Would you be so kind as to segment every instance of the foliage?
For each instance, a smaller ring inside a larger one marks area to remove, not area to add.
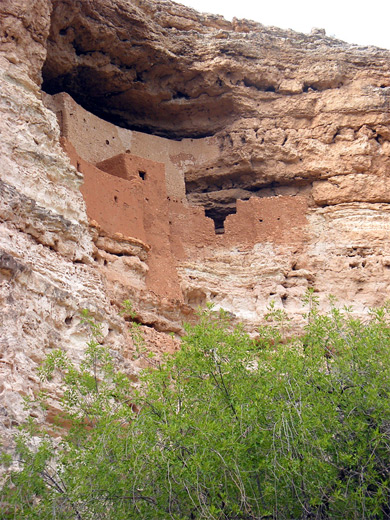
[[[197,325],[189,327],[180,351],[164,360],[156,369],[145,371],[140,390],[131,389],[126,377],[115,370],[109,353],[100,343],[100,329],[86,313],[93,334],[81,366],[75,366],[61,350],[49,355],[41,370],[42,379],[57,377],[61,383],[63,415],[70,426],[59,443],[29,422],[17,440],[19,470],[9,471],[2,498],[7,518],[56,519],[173,519],[177,520],[328,519],[384,519],[390,517],[390,347],[389,306],[372,310],[366,323],[353,317],[348,309],[339,309],[333,300],[328,314],[320,313],[314,292],[307,292],[306,332],[299,338],[285,339],[289,319],[273,307],[269,313],[270,324],[261,328],[257,339],[252,339],[239,327],[232,327],[226,315],[209,308],[201,314]]]
[[[145,344],[141,329],[141,325],[136,321],[137,313],[134,311],[132,303],[128,300],[125,300],[122,305],[122,309],[120,313],[122,316],[130,318],[129,327],[130,333],[132,338],[136,353],[135,358],[144,357],[153,357],[148,352]]]

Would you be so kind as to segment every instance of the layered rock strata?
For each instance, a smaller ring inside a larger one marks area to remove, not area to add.
[[[353,304],[356,313],[364,316],[369,305],[381,304],[388,297],[390,284],[389,206],[390,82],[390,51],[348,45],[316,31],[308,36],[252,23],[201,14],[169,1],[3,0],[0,5],[0,334],[0,414],[6,429],[23,419],[22,397],[37,388],[36,366],[52,347],[67,349],[77,360],[84,347],[88,331],[80,325],[79,310],[86,307],[104,324],[105,339],[121,365],[135,381],[140,362],[123,318],[117,314],[122,300],[132,300],[150,348],[157,352],[178,347],[166,332],[182,333],[183,320],[194,320],[194,309],[210,300],[229,312],[253,334],[271,300],[291,313],[299,324],[300,298],[308,286],[315,287],[324,303],[326,294],[334,293],[342,304]]]

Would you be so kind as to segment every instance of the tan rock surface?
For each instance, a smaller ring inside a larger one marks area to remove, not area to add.
[[[42,67],[46,58],[46,44],[50,26],[50,19],[52,8],[50,0],[30,0],[27,2],[24,0],[2,0],[0,8],[0,55],[4,57],[12,64],[17,65],[18,69],[25,71],[35,83],[40,84],[42,78],[41,73]]]

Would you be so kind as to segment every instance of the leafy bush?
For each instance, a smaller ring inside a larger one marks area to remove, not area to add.
[[[390,519],[390,331],[388,306],[372,311],[366,323],[352,317],[348,309],[340,310],[334,304],[328,314],[319,314],[313,293],[308,293],[305,334],[286,341],[286,315],[272,308],[268,317],[275,322],[261,329],[254,341],[239,327],[232,328],[225,314],[206,309],[194,327],[190,327],[179,352],[169,357],[155,369],[144,372],[141,390],[132,390],[126,377],[115,370],[107,350],[99,342],[99,327],[89,318],[93,331],[82,365],[78,368],[61,352],[50,353],[41,370],[42,378],[60,377],[62,393],[63,418],[70,426],[59,443],[29,423],[17,439],[18,470],[9,471],[2,497],[6,518],[57,519],[155,519],[195,520],[310,519]]]

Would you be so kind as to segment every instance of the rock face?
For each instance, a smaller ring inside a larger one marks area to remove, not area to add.
[[[220,17],[201,14],[169,1],[79,0],[3,0],[0,5],[0,388],[0,409],[6,430],[23,418],[21,397],[37,387],[34,369],[50,348],[60,347],[79,357],[88,334],[80,323],[79,310],[86,307],[104,324],[107,343],[134,380],[140,363],[123,317],[117,314],[122,300],[130,299],[144,328],[148,347],[158,352],[178,346],[166,333],[181,334],[183,321],[194,320],[194,308],[209,301],[227,310],[254,333],[271,300],[291,313],[299,325],[300,298],[308,286],[316,287],[323,301],[330,292],[363,316],[369,306],[383,303],[390,293],[390,193],[390,51],[347,45],[318,31],[307,35],[262,26],[245,20],[229,22]]]

